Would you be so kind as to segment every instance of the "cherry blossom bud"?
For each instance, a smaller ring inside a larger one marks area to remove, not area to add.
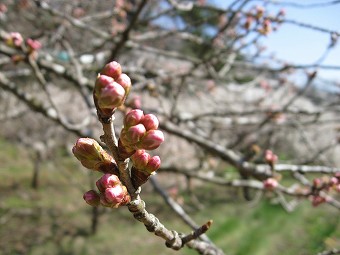
[[[117,176],[113,174],[105,174],[99,179],[99,183],[98,185],[102,188],[110,188],[115,186],[121,183],[118,177],[119,176]]]
[[[278,185],[278,181],[276,179],[272,178],[269,178],[264,181],[263,182],[264,188],[268,190],[272,190],[275,189]]]
[[[104,66],[103,71],[102,69],[101,74],[106,75],[113,78],[114,80],[118,79],[118,77],[122,74],[122,70],[121,66],[118,62],[114,61],[112,61]]]
[[[156,116],[152,114],[148,114],[146,115],[145,115],[141,121],[142,125],[143,124],[147,131],[152,130],[154,130],[158,128],[159,124],[159,122]]]
[[[131,157],[131,159],[133,163],[134,167],[140,170],[144,170],[148,163],[151,157],[145,150],[137,150]]]
[[[72,151],[76,158],[86,167],[91,169],[95,168],[96,164],[97,164],[103,160],[103,158],[101,154],[102,149],[100,145],[94,140],[90,138],[79,138],[73,148]]]
[[[108,187],[105,191],[105,197],[108,202],[118,203],[122,201],[124,197],[123,189],[121,185],[116,185],[116,186],[109,188]]]
[[[143,111],[138,109],[136,109],[128,112],[124,118],[124,124],[125,128],[128,127],[130,127],[136,125],[140,123],[144,116]]]
[[[98,107],[101,109],[107,109],[112,110],[121,105],[122,105],[125,97],[125,91],[123,87],[112,79],[111,77],[104,75],[100,75],[97,79],[95,86],[94,94],[97,101]]]
[[[311,199],[312,201],[312,205],[315,207],[325,202],[326,202],[326,198],[322,197],[319,195],[314,195],[314,197],[313,195]]]
[[[251,17],[247,17],[247,18],[244,24],[244,28],[247,30],[249,30],[253,22],[253,18]]]
[[[16,32],[11,32],[6,38],[6,44],[11,47],[20,47],[23,42],[23,39],[20,33]]]
[[[100,204],[107,207],[117,207],[123,205],[125,205],[130,202],[131,199],[125,186],[123,185],[122,184],[117,176],[113,174],[104,174],[96,183],[96,185],[100,193],[98,196],[100,201]]]
[[[100,179],[98,180],[97,180],[95,184],[96,184],[96,186],[100,193],[106,192],[105,191],[106,187],[103,186],[101,179]]]
[[[263,6],[258,6],[260,5],[256,6],[256,18],[259,19],[263,16],[265,10]]]
[[[330,185],[333,185],[331,186],[336,185],[339,183],[340,183],[338,177],[337,179],[334,175],[333,177],[331,177],[330,181]]]
[[[105,189],[102,194],[101,192],[100,195],[100,204],[103,206],[107,207],[111,207],[111,205],[109,201],[108,202],[105,196]]]
[[[131,87],[131,80],[128,75],[127,75],[123,73],[118,77],[119,78],[115,81],[118,83],[123,87],[126,93],[127,96],[130,91]]]
[[[5,4],[1,3],[0,6],[0,15],[2,13],[6,13],[8,10],[7,6]]]
[[[135,144],[139,142],[145,134],[146,132],[146,130],[144,126],[145,125],[139,124],[136,125],[131,127],[126,131],[126,137],[130,144]]]
[[[35,51],[41,48],[42,46],[42,45],[38,40],[34,40],[30,38],[29,37],[26,41],[27,46],[30,52]]]
[[[115,187],[109,188],[106,189],[104,194],[105,199],[110,205],[110,207],[114,207],[116,208],[122,205],[125,205],[130,202],[130,197],[125,186],[121,185],[116,185]]]
[[[91,191],[87,191],[83,196],[83,200],[84,199],[86,203],[92,206],[98,206],[100,203],[100,197],[97,193],[97,192],[93,190],[89,190]]]
[[[277,162],[278,158],[278,156],[274,154],[271,150],[266,150],[265,153],[265,160],[268,164],[272,166]]]
[[[130,105],[128,106],[134,109],[140,109],[142,105],[141,98],[140,96],[136,95],[129,101],[128,105]]]
[[[316,188],[321,188],[323,183],[322,184],[322,180],[318,178],[315,178],[313,181],[313,186]]]
[[[286,11],[283,7],[281,10],[280,8],[280,12],[279,10],[278,16],[285,16],[286,15]]]
[[[114,81],[115,80],[111,77],[106,75],[98,75],[97,80],[96,78],[95,89],[99,90],[113,83]]]
[[[162,131],[158,130],[151,130],[146,133],[146,134],[142,139],[140,144],[138,146],[139,148],[149,150],[153,150],[159,147],[160,145],[164,140],[164,135]]]
[[[335,190],[340,193],[340,184],[338,184],[335,186]]]
[[[159,169],[161,164],[161,160],[159,156],[153,156],[148,162],[146,167],[145,170],[146,171],[150,174],[154,173],[155,171]]]
[[[74,155],[81,163],[86,168],[106,173],[117,173],[118,171],[117,167],[111,155],[108,154],[94,139],[88,138],[79,138],[76,143],[72,149]]]
[[[262,27],[260,30],[259,28],[259,32],[264,35],[267,35],[272,32],[272,28],[271,21],[267,19],[263,22]]]

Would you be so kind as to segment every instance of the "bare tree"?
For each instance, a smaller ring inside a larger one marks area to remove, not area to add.
[[[323,65],[326,56],[333,53],[340,32],[287,19],[284,9],[274,9],[288,5],[298,8],[312,8],[339,4],[337,0],[318,4],[302,5],[281,1],[263,1],[260,6],[253,6],[250,0],[233,1],[225,8],[202,1],[146,1],[104,1],[99,4],[92,1],[7,1],[0,5],[1,28],[0,33],[0,59],[1,119],[7,122],[1,132],[8,135],[8,125],[19,120],[30,110],[44,117],[50,126],[58,126],[71,144],[74,137],[91,137],[102,142],[113,157],[102,172],[118,176],[126,192],[120,205],[126,205],[137,220],[142,221],[148,230],[165,239],[168,247],[179,250],[185,244],[203,254],[225,254],[204,235],[212,222],[198,226],[175,200],[166,193],[163,182],[151,177],[151,182],[167,203],[195,232],[186,235],[166,229],[156,217],[146,211],[140,196],[140,189],[133,176],[133,167],[128,167],[128,159],[133,156],[137,147],[127,151],[119,150],[118,140],[125,136],[127,115],[131,109],[142,109],[145,114],[154,114],[159,120],[159,129],[165,133],[165,142],[157,151],[163,163],[157,171],[161,174],[174,173],[187,181],[187,187],[197,207],[201,206],[195,197],[196,185],[212,184],[218,186],[240,188],[246,200],[253,200],[260,194],[271,192],[286,211],[293,211],[301,199],[310,199],[314,206],[325,203],[339,209],[340,175],[339,159],[335,156],[339,153],[339,86],[331,80],[332,92],[320,91],[316,85],[327,84],[317,76],[320,69],[339,70],[340,66]],[[329,41],[318,61],[306,65],[295,65],[267,56],[261,41],[286,23],[329,36]],[[117,60],[132,83],[131,93],[125,89],[124,104],[114,105],[114,119],[92,97],[98,71],[104,76],[103,65]],[[290,77],[296,71],[304,75],[304,84],[297,86]],[[31,132],[23,136],[29,145],[38,140]],[[286,186],[283,177],[287,173],[291,174],[295,183]],[[226,166],[233,169],[231,176],[225,173]],[[268,12],[272,8],[278,12],[273,15]],[[18,136],[21,132],[12,132],[12,136]],[[45,142],[51,135],[41,137]],[[34,132],[40,132],[38,127],[34,127]],[[281,154],[289,159],[283,161]],[[34,160],[38,165],[41,158]]]

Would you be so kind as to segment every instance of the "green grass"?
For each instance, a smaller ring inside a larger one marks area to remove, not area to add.
[[[42,163],[39,190],[30,189],[32,163],[26,152],[0,139],[0,159],[1,165],[0,178],[3,182],[0,186],[0,255],[20,254],[37,255],[48,254],[52,255],[135,254],[142,255],[153,254],[170,255],[179,254],[192,255],[197,253],[187,248],[177,252],[165,248],[164,241],[152,234],[148,233],[143,225],[132,218],[131,214],[124,207],[116,210],[103,209],[99,221],[99,230],[94,236],[90,234],[91,208],[83,202],[82,195],[98,177],[97,173],[89,174],[72,158],[60,153],[53,166],[49,163]],[[185,206],[197,223],[203,223],[210,219],[215,220],[208,233],[209,237],[228,254],[241,255],[271,255],[275,254],[286,255],[294,254],[299,255],[316,254],[325,249],[340,248],[340,228],[338,210],[326,205],[313,208],[308,201],[303,202],[293,213],[286,213],[280,205],[272,204],[269,197],[263,199],[256,205],[244,202],[239,193],[233,189],[206,185],[199,188],[197,195],[204,206],[203,210],[196,210],[185,192],[182,194],[185,201]],[[171,212],[158,195],[144,190],[143,197],[150,212],[156,214],[168,228],[186,232],[191,230]]]

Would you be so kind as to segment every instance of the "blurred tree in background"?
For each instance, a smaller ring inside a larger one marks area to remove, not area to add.
[[[323,61],[336,50],[339,31],[290,19],[284,8],[296,8],[302,13],[310,8],[336,7],[340,1],[299,2],[254,0],[217,1],[137,0],[95,1],[1,0],[0,5],[0,155],[2,183],[0,187],[0,254],[197,254],[198,250],[185,248],[178,252],[166,248],[161,240],[144,230],[124,207],[113,210],[101,207],[88,208],[80,196],[93,186],[99,175],[85,170],[71,155],[71,149],[78,137],[91,137],[99,141],[102,131],[92,97],[92,93],[97,75],[106,63],[117,60],[132,81],[132,89],[124,104],[116,110],[114,124],[117,135],[121,132],[124,115],[131,109],[141,109],[158,117],[166,141],[155,151],[162,159],[161,167],[148,183],[144,185],[141,193],[149,211],[155,214],[166,226],[177,231],[187,233],[212,218],[214,223],[209,231],[199,237],[200,242],[214,248],[204,254],[338,254],[340,247],[339,202],[340,182],[339,136],[340,129],[339,109],[339,81],[322,79],[318,73],[323,70],[339,70],[340,66],[327,65]],[[266,40],[287,24],[329,37],[317,61],[303,65],[286,62],[266,53]]]

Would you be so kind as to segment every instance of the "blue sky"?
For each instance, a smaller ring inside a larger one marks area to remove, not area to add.
[[[308,64],[313,63],[319,59],[322,55],[330,41],[330,35],[328,34],[304,28],[291,24],[283,24],[279,30],[268,37],[264,42],[269,51],[274,52],[278,58],[287,60],[297,64]],[[286,18],[321,27],[326,28],[340,32],[340,4],[327,7],[323,7],[304,9],[286,7],[287,13]],[[335,65],[340,66],[340,40],[324,61],[323,64],[328,65]],[[334,79],[340,82],[340,70],[331,70],[333,71],[320,70],[319,75],[324,78],[330,79]],[[310,1],[295,1],[298,2],[312,2]]]
[[[268,48],[264,54],[268,56],[274,54],[279,59],[292,64],[304,65],[305,64],[313,64],[322,56],[330,42],[330,34],[321,32],[287,23],[283,23],[280,27],[278,31],[272,33],[266,37],[262,38],[261,43]],[[286,19],[308,24],[327,29],[336,31],[340,34],[340,4],[323,7],[311,8],[298,8],[290,6],[284,6],[286,13]],[[340,37],[338,43],[327,56],[321,64],[326,65],[331,65],[340,66]],[[340,70],[332,70],[318,69],[318,77],[329,80],[333,80],[340,84]],[[317,3],[326,3],[332,0],[272,0],[267,2],[287,2],[305,5]],[[234,0],[207,0],[208,4],[213,4],[226,9]],[[282,6],[269,3],[266,7],[269,12],[276,15]],[[248,10],[257,5],[263,5],[264,0],[251,0],[243,10]],[[181,26],[178,22],[177,26]],[[299,82],[298,78],[295,82]],[[163,21],[159,21],[161,22],[170,23]]]
[[[280,29],[262,40],[262,42],[267,48],[266,56],[274,53],[276,57],[294,64],[311,64],[316,62],[323,54],[330,41],[330,35],[292,24],[281,24]],[[325,7],[309,8],[298,8],[290,6],[284,6],[287,19],[309,24],[328,29],[340,32],[340,4]],[[332,65],[340,66],[340,37],[339,42],[321,64]],[[319,70],[318,72],[320,77],[340,82],[340,70]],[[331,0],[287,0],[275,2],[292,2],[300,4],[326,3]],[[232,1],[212,0],[210,2],[226,8]],[[271,13],[276,14],[282,6],[276,5],[268,4],[267,8]],[[254,1],[249,2],[246,8],[247,9],[258,4],[262,5],[264,1]]]

